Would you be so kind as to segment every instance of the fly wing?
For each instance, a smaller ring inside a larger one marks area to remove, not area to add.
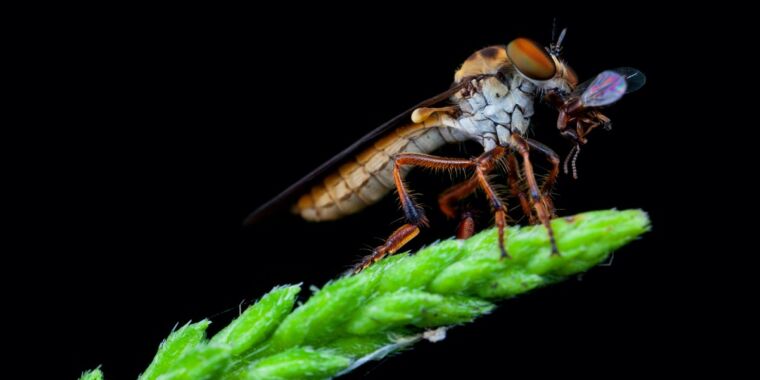
[[[287,206],[311,186],[340,165],[352,155],[356,154],[387,132],[404,123],[411,122],[411,115],[415,109],[422,107],[430,107],[446,100],[462,88],[465,83],[461,83],[451,87],[450,89],[420,103],[391,119],[373,130],[293,184],[276,196],[253,211],[244,221],[244,225],[251,225],[276,212]]]

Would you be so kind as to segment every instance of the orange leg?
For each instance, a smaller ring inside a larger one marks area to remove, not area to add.
[[[477,174],[467,180],[451,187],[442,193],[439,197],[439,208],[448,218],[455,218],[457,213],[454,207],[455,203],[465,198],[474,192],[480,184]],[[477,158],[470,161],[472,167],[480,168],[483,173],[487,174],[495,168],[497,162],[505,155],[506,149],[502,147],[498,147],[483,154]]]
[[[552,168],[541,186],[541,191],[543,196],[543,200],[549,213],[552,217],[556,217],[554,205],[551,196],[551,191],[556,181],[560,171],[560,157],[549,147],[537,141],[525,138],[528,144],[534,151],[542,153],[552,165]]]
[[[500,248],[502,258],[508,257],[508,256],[504,242],[504,231],[506,224],[506,207],[502,202],[490,184],[484,172],[480,167],[476,167],[476,175],[481,187],[486,193],[489,200],[494,211],[495,223],[497,227],[499,248]]]
[[[452,218],[456,217],[457,213],[455,209],[454,204],[472,194],[477,188],[479,184],[478,177],[475,175],[467,180],[451,187],[442,193],[439,197],[439,208],[447,217]],[[486,173],[490,172],[494,168],[496,163],[504,154],[504,148],[498,148],[485,153],[473,161],[473,166],[480,167]]]
[[[526,193],[521,190],[519,185],[521,182],[520,173],[516,157],[512,154],[507,156],[508,175],[508,179],[512,196],[517,197],[519,200],[523,213],[528,217],[528,221],[531,225],[536,223],[536,218],[532,210]]]
[[[367,258],[358,266],[354,269],[354,273],[357,273],[383,258],[387,254],[393,254],[411,240],[418,235],[420,231],[418,226],[407,223],[402,226],[392,233],[382,245],[375,248],[372,255]]]
[[[476,190],[479,183],[477,177],[473,176],[464,182],[454,185],[439,196],[439,207],[443,214],[450,218],[455,218],[457,214],[454,203],[463,199],[470,195]],[[461,220],[457,228],[456,238],[462,240],[468,238],[474,234],[475,228],[475,222],[472,214],[468,211],[463,211],[460,216]]]
[[[506,153],[502,147],[485,153],[477,159],[476,174],[464,182],[454,185],[439,196],[439,207],[444,214],[450,218],[456,217],[457,213],[453,204],[472,194],[479,186],[485,190],[491,202],[500,204],[495,210],[496,214],[496,223],[500,230],[500,246],[504,255],[506,255],[506,251],[503,247],[503,230],[506,223],[506,216],[503,212],[504,208],[501,204],[500,200],[486,179],[485,174],[493,170],[497,161]],[[461,220],[457,230],[457,239],[465,239],[473,235],[475,229],[474,220],[470,212],[465,211],[461,215]]]
[[[462,218],[457,228],[456,238],[459,240],[463,240],[468,238],[474,235],[475,229],[475,223],[471,213],[467,211],[462,214]]]
[[[453,170],[471,168],[476,168],[476,183],[484,188],[496,211],[496,221],[499,228],[500,246],[503,255],[507,255],[503,243],[503,230],[506,223],[505,219],[504,208],[485,177],[485,173],[491,170],[506,151],[504,147],[498,147],[474,160],[469,159],[447,158],[415,153],[400,153],[394,157],[394,180],[401,204],[407,223],[398,229],[388,238],[384,244],[374,249],[372,254],[354,269],[355,274],[387,255],[395,253],[419,233],[419,227],[428,225],[423,209],[413,201],[401,177],[400,169],[402,165],[418,166],[433,169],[440,169]],[[465,227],[465,231],[469,228]]]
[[[427,219],[424,214],[424,210],[411,198],[402,178],[400,169],[402,165],[418,166],[433,169],[444,169],[451,170],[468,168],[476,165],[472,160],[453,158],[447,158],[430,155],[413,153],[400,153],[394,157],[394,168],[393,173],[394,181],[398,195],[407,223],[395,231],[386,239],[385,243],[375,248],[370,256],[366,258],[354,269],[354,273],[359,272],[389,254],[395,253],[407,243],[419,234],[419,227],[427,226]]]
[[[455,218],[457,214],[454,204],[472,194],[477,188],[479,184],[477,177],[473,176],[465,181],[455,185],[443,192],[438,199],[440,211],[449,218]]]
[[[529,196],[538,217],[547,230],[552,250],[552,254],[559,254],[556,244],[554,233],[550,223],[551,215],[547,209],[544,197],[540,192],[535,177],[529,154],[529,143],[519,135],[513,134],[511,137],[511,142],[513,146],[523,158],[523,172],[529,188]]]

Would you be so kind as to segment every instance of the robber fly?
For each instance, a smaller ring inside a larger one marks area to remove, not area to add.
[[[536,99],[543,99],[559,110],[558,126],[561,133],[575,144],[574,151],[586,142],[587,134],[598,125],[608,125],[609,121],[598,109],[615,102],[624,94],[643,85],[643,74],[634,69],[603,72],[587,83],[579,85],[574,71],[559,57],[564,30],[558,40],[546,49],[528,38],[518,38],[505,45],[487,47],[472,54],[455,73],[454,82],[450,89],[419,104],[380,126],[253,212],[245,221],[250,225],[281,206],[290,205],[292,211],[307,220],[316,222],[334,220],[357,212],[378,201],[395,188],[407,223],[397,229],[358,266],[357,271],[398,250],[417,235],[427,223],[424,211],[410,196],[404,178],[412,167],[445,170],[467,170],[472,174],[468,179],[448,189],[439,196],[439,207],[446,216],[453,218],[459,214],[456,203],[479,189],[484,192],[493,210],[501,255],[507,257],[504,241],[507,206],[494,189],[489,175],[505,159],[511,194],[519,199],[522,209],[533,221],[539,221],[546,227],[553,255],[558,253],[550,220],[555,212],[549,193],[559,174],[560,158],[549,147],[526,137]],[[447,158],[428,154],[444,145],[476,140],[485,151],[476,158]],[[552,169],[540,185],[535,178],[530,153],[539,153],[552,164]],[[467,235],[472,233],[472,222],[467,215],[460,225]],[[527,193],[518,184],[522,178],[527,183]]]

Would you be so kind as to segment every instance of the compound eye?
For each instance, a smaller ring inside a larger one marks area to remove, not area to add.
[[[533,80],[547,80],[553,78],[556,72],[556,67],[553,60],[544,49],[532,40],[525,38],[518,38],[510,42],[507,48],[507,55],[515,67],[524,75]]]

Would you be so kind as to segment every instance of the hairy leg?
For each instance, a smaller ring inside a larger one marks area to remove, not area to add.
[[[553,230],[550,223],[551,215],[547,209],[544,197],[540,191],[535,177],[531,161],[529,156],[530,146],[526,140],[519,135],[513,134],[511,137],[511,143],[515,150],[522,156],[523,172],[529,188],[529,196],[535,210],[538,218],[547,230],[551,244],[552,254],[558,254],[559,252],[557,248]]]
[[[420,233],[420,227],[427,226],[427,220],[421,207],[412,199],[402,178],[400,170],[402,166],[416,166],[434,169],[441,169],[454,170],[472,167],[475,165],[472,160],[455,158],[448,158],[416,153],[400,153],[394,157],[393,178],[404,215],[407,222],[391,234],[384,243],[373,250],[372,254],[368,257],[354,269],[354,273],[361,271],[389,254],[395,253]]]
[[[557,153],[547,146],[537,141],[525,138],[532,151],[536,151],[544,155],[548,161],[553,165],[548,175],[541,186],[541,192],[543,196],[543,200],[549,213],[552,217],[556,217],[554,205],[551,196],[551,191],[556,181],[560,171],[560,165],[561,161]]]

